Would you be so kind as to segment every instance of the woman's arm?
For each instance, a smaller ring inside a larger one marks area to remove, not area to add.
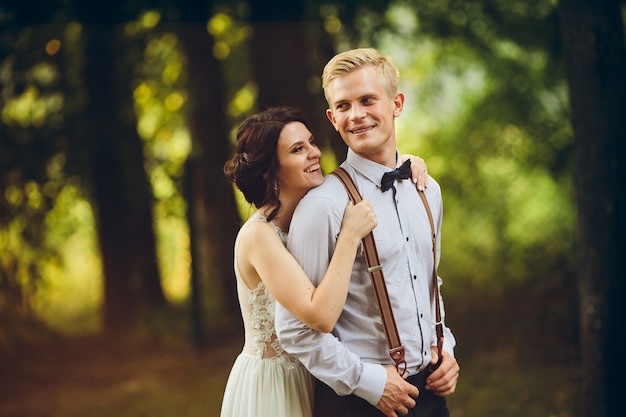
[[[347,295],[351,273],[357,251],[362,238],[370,232],[377,224],[376,216],[368,200],[364,200],[356,205],[350,203],[346,208],[333,255],[323,279],[317,288],[311,282],[298,263],[286,249],[272,228],[262,222],[247,228],[253,233],[240,243],[240,253],[249,255],[249,264],[256,272],[274,298],[300,320],[314,330],[326,333],[332,330],[343,308]]]

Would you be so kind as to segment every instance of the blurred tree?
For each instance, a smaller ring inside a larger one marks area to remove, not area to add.
[[[63,35],[64,16],[57,9],[57,4],[50,2],[35,7],[28,1],[3,4],[0,10],[0,23],[4,29],[0,32],[0,106],[2,123],[0,123],[0,236],[0,316],[32,320],[31,298],[40,286],[47,265],[61,263],[59,248],[46,239],[51,219],[48,213],[57,205],[59,196],[65,186],[77,183],[66,175],[67,158],[66,154],[70,141],[65,122],[65,110],[72,106],[64,95],[66,57],[59,52]],[[0,333],[9,329],[12,321],[19,324],[19,320],[10,320],[1,327]]]
[[[124,36],[124,24],[137,17],[136,11],[124,8],[125,2],[116,1],[107,3],[87,4],[76,2],[77,17],[83,23],[84,43],[84,64],[82,73],[86,91],[86,96],[82,122],[76,128],[77,135],[89,142],[91,151],[89,157],[93,190],[93,201],[104,272],[104,323],[106,331],[114,331],[133,325],[138,311],[163,308],[165,302],[157,265],[152,207],[153,195],[144,167],[142,145],[136,129],[137,122],[131,86],[135,77],[134,69],[141,53],[132,40]]]
[[[252,45],[250,49],[255,79],[259,87],[257,102],[259,111],[271,106],[286,105],[293,105],[299,107],[308,114],[312,113],[310,107],[310,94],[307,90],[307,83],[310,72],[308,52],[310,41],[307,36],[307,23],[305,19],[305,2],[286,2],[282,0],[269,0],[267,1],[250,1],[250,12],[249,19],[253,30]],[[281,51],[278,57],[276,51]]]
[[[226,103],[220,65],[214,54],[214,38],[208,33],[207,24],[214,7],[213,1],[199,2],[178,2],[170,6],[179,10],[176,32],[182,43],[181,48],[186,60],[188,77],[187,89],[189,97],[187,108],[188,125],[192,138],[192,150],[186,166],[187,202],[189,210],[188,220],[190,229],[192,258],[192,302],[196,343],[201,347],[203,343],[202,327],[212,330],[235,323],[239,329],[240,317],[233,268],[233,255],[234,241],[240,222],[232,186],[226,181],[222,169],[231,152],[228,130],[228,120],[225,113]],[[210,319],[203,327],[199,319],[205,316]]]
[[[574,129],[575,147],[574,177],[576,183],[578,210],[578,274],[580,281],[582,340],[582,356],[584,368],[584,409],[582,415],[592,417],[626,415],[626,406],[621,396],[623,376],[626,372],[626,359],[622,349],[626,334],[626,304],[623,299],[626,294],[623,260],[626,249],[626,188],[623,183],[626,173],[626,56],[623,20],[620,11],[621,1],[560,0],[559,5],[566,70],[569,83],[572,125]]]
[[[320,78],[323,64],[335,54],[331,39],[323,28],[321,15],[319,9],[324,4],[316,0],[305,2],[286,2],[282,0],[272,0],[268,1],[250,0],[247,19],[253,31],[250,50],[254,79],[258,87],[257,108],[261,110],[271,106],[288,105],[297,107],[305,113],[321,146],[333,152],[336,160],[343,160],[346,148],[325,116],[326,105],[322,94]]]

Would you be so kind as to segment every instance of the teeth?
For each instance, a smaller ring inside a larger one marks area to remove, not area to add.
[[[310,173],[316,171],[320,169],[320,165],[319,164],[315,164],[305,170],[305,172]]]
[[[371,129],[371,127],[365,127],[367,128],[363,128],[356,130],[351,131],[355,134],[359,134]]]

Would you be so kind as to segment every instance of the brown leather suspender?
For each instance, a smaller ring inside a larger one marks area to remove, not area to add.
[[[406,371],[405,349],[401,342],[396,325],[385,282],[382,267],[378,255],[372,231],[362,239],[369,274],[371,279],[382,320],[390,355],[401,375]],[[433,257],[434,265],[432,278],[433,282],[436,313],[436,329],[439,364],[442,358],[443,332],[439,299],[439,294],[436,265],[436,235],[432,215],[424,193],[416,188],[425,206],[430,222],[433,247]],[[356,204],[363,200],[354,182],[350,176],[343,168],[339,167],[332,174],[339,178],[343,184],[352,202]]]
[[[438,281],[436,250],[436,233],[432,214],[427,200],[424,191],[420,190],[415,187],[425,207],[428,216],[431,229],[433,260],[433,273],[432,277],[433,291],[433,295],[435,307],[435,325],[437,341],[438,361],[431,369],[435,369],[439,366],[442,360],[443,338],[443,325],[441,316],[440,299]]]

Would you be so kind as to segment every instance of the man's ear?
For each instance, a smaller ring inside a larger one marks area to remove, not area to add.
[[[334,127],[337,132],[338,130],[338,128],[335,120],[334,115],[331,109],[327,109],[326,111],[326,115],[327,117]]]
[[[394,117],[396,117],[400,116],[401,112],[402,112],[405,99],[404,93],[398,92],[393,99],[394,111]]]

